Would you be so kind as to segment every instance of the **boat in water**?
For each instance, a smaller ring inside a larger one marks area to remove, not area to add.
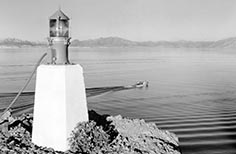
[[[139,88],[148,87],[149,85],[148,81],[141,81],[137,82],[134,86],[137,88]]]

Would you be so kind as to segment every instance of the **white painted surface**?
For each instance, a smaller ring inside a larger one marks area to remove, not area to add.
[[[32,141],[36,144],[40,146],[52,147],[56,150],[64,151],[68,149],[68,138],[74,128],[78,122],[88,121],[88,114],[86,97],[83,73],[83,68],[79,65],[40,65],[37,70],[35,97],[34,116],[33,126]]]

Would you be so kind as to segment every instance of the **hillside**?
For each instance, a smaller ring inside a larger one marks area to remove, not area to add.
[[[31,47],[42,46],[46,46],[47,44],[43,42],[34,42],[26,40],[24,40],[13,38],[9,38],[1,40],[0,41],[0,47]]]
[[[137,43],[132,41],[116,37],[108,37],[104,38],[92,39],[80,41],[78,40],[77,39],[72,41],[71,44],[73,46],[90,47],[115,47],[132,46],[136,46],[137,44]]]
[[[125,39],[117,37],[101,37],[103,38],[84,40],[77,40],[79,39],[72,40],[71,45],[73,47],[135,47],[139,46],[144,47],[152,47],[173,48],[223,48],[236,48],[236,37],[224,39],[216,41],[184,41],[186,40],[180,41],[155,41],[157,42],[152,41],[148,41],[142,42],[132,41]],[[6,39],[0,40],[0,47],[45,47],[48,45],[47,42],[35,42],[24,40],[13,38],[8,38]]]
[[[117,37],[109,37],[105,38],[101,38],[95,39],[85,40],[79,41],[81,40],[74,40],[71,42],[71,46],[78,47],[133,47],[137,46],[152,47],[174,48],[236,48],[236,37],[234,38],[229,38],[217,41],[184,41],[186,40],[180,41],[155,41],[157,42],[152,41],[140,42],[132,41]]]

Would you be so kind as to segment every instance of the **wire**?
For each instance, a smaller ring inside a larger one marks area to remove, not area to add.
[[[23,87],[22,88],[18,93],[14,99],[10,104],[3,112],[0,117],[2,118],[2,117],[12,106],[16,101],[21,94],[23,92],[30,82],[37,69],[37,68],[40,64],[44,58],[47,54],[48,53],[44,53],[38,61],[35,66],[33,70],[33,71]]]

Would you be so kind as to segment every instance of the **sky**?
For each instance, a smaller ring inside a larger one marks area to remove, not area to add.
[[[182,40],[203,41],[223,39],[229,37],[236,37],[236,0],[0,0],[0,39],[12,37],[26,40],[39,41],[45,41],[48,36],[49,17],[60,7],[65,14],[71,18],[70,23],[70,31],[72,39],[77,39],[82,40],[113,36],[120,37],[135,41],[155,41],[164,40],[171,41]]]

